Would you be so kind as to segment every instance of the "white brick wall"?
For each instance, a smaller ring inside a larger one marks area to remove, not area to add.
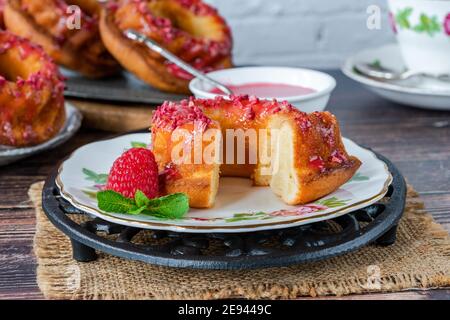
[[[361,49],[395,41],[387,19],[386,0],[205,0],[218,8],[222,15],[227,19],[233,31],[235,43],[235,64],[255,64],[305,66],[318,68],[339,67],[347,56]],[[369,5],[378,5],[382,10],[381,30],[369,30],[366,25],[368,15],[366,11]]]

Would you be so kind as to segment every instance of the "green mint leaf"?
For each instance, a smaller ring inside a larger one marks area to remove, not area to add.
[[[128,214],[133,215],[138,215],[143,213],[147,208],[146,206],[142,206],[128,212]]]
[[[144,207],[144,208],[148,206],[150,202],[150,200],[142,191],[138,190],[135,194],[135,200],[136,204],[139,208]]]
[[[131,142],[131,146],[134,148],[148,148],[148,145],[146,143],[138,142]]]
[[[86,168],[83,168],[82,171],[85,175],[87,180],[92,181],[98,184],[107,184],[108,174],[98,174],[93,171]]]
[[[180,193],[175,194],[170,195],[163,197],[149,200],[147,207],[147,209],[142,212],[142,214],[151,215],[159,218],[168,219],[182,219],[189,210],[189,199],[186,194]]]
[[[105,212],[135,215],[139,215],[140,214],[152,216],[161,219],[181,219],[189,210],[189,199],[186,194],[180,193],[174,194],[159,198],[153,199],[149,199],[142,191],[138,190],[135,195],[135,199],[129,199],[114,191],[108,190],[108,191],[97,192],[98,207]]]
[[[127,214],[136,210],[136,205],[134,199],[129,199],[116,192],[108,190],[109,191],[105,191],[99,192],[97,194],[98,207],[105,212]]]

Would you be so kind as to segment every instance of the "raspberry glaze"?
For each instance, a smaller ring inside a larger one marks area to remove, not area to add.
[[[223,128],[239,128],[243,129],[260,128],[265,128],[270,116],[276,114],[285,114],[294,120],[301,132],[304,139],[312,139],[321,143],[307,153],[312,155],[306,160],[310,166],[320,172],[324,172],[328,169],[340,165],[346,165],[348,159],[346,155],[340,151],[344,149],[343,145],[334,139],[334,136],[341,136],[334,116],[328,112],[316,112],[309,114],[300,111],[285,101],[279,102],[275,100],[264,100],[251,96],[243,96],[231,96],[229,101],[220,96],[213,99],[199,99],[191,98],[178,103],[172,102],[167,102],[160,106],[154,114],[152,122],[152,129],[153,133],[158,130],[172,131],[185,124],[195,122],[204,130],[214,121],[218,121]]]
[[[286,98],[296,96],[300,96],[310,94],[316,92],[316,90],[309,88],[296,85],[292,85],[276,83],[246,83],[248,84],[236,85],[226,85],[234,94],[239,95],[252,95],[257,96],[261,98],[279,98],[281,97]],[[219,89],[215,88],[209,92],[216,94],[223,94]]]
[[[174,102],[166,102],[158,108],[154,114],[152,123],[152,127],[165,130],[172,131],[187,123],[196,122],[194,123],[201,124],[202,129],[206,129],[211,122],[211,119],[208,118],[199,107],[195,105],[195,100],[191,99],[192,100],[183,100],[178,104]]]

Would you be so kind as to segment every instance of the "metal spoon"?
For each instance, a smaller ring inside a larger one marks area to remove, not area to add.
[[[217,88],[227,95],[231,95],[234,93],[228,87],[217,81],[209,77],[199,70],[193,67],[182,60],[167,50],[163,48],[157,43],[143,34],[136,31],[137,30],[129,29],[125,31],[125,35],[130,39],[144,44],[149,48],[154,51],[158,53],[165,58],[187,72],[208,83]]]
[[[361,63],[357,63],[353,66],[357,71],[363,74],[376,79],[385,80],[405,80],[414,77],[420,76],[432,78],[443,81],[450,82],[450,75],[443,74],[441,75],[436,75],[428,74],[420,72],[408,70],[400,73],[384,67],[378,64]]]

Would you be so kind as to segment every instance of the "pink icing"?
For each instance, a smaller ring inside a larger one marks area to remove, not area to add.
[[[211,122],[211,121],[203,112],[198,106],[196,106],[193,100],[183,100],[178,104],[174,102],[166,102],[161,106],[157,110],[154,114],[153,117],[152,125],[158,128],[162,128],[171,131],[187,123],[195,122],[196,124],[200,126],[202,130],[206,129]]]
[[[311,121],[309,119],[307,114],[303,112],[297,112],[296,116],[295,114],[295,119],[298,125],[301,129],[304,132],[312,127]]]
[[[170,163],[166,165],[162,174],[164,175],[166,181],[173,181],[181,178],[181,175],[175,164],[171,163]]]
[[[333,162],[340,164],[344,163],[348,160],[346,156],[341,152],[338,150],[334,150],[331,156],[331,157],[330,161]]]
[[[179,3],[186,8],[193,12],[194,14],[203,16],[208,15],[213,15],[217,14],[217,10],[216,9],[212,7],[207,5],[201,1],[199,0],[175,0]]]
[[[321,156],[312,156],[309,161],[310,165],[315,168],[321,171],[321,172],[325,170],[325,163]]]
[[[279,102],[276,100],[261,100],[254,96],[245,95],[239,96],[229,96],[230,101],[226,100],[221,96],[211,99],[199,99],[191,98],[178,103],[172,102],[166,102],[158,108],[153,117],[153,126],[169,130],[173,130],[178,127],[186,123],[193,122],[200,125],[202,130],[210,125],[211,121],[203,112],[201,108],[218,109],[226,108],[229,110],[235,109],[241,111],[237,114],[243,115],[241,120],[248,121],[256,119],[256,117],[263,117],[281,112],[290,112],[295,113],[296,119],[301,127],[306,129],[311,126],[306,113],[297,110],[289,103],[285,101]]]
[[[36,73],[31,73],[27,80],[20,77],[15,78],[15,83],[18,88],[22,88],[26,85],[30,86],[34,92],[42,90],[46,85],[51,88],[52,93],[55,95],[62,95],[65,86],[62,75],[59,72],[58,68],[40,46],[34,44],[22,38],[16,36],[6,31],[0,33],[1,42],[0,49],[0,54],[3,54],[9,50],[13,49],[17,49],[22,60],[27,59],[33,55],[37,57],[41,63],[41,67]],[[14,93],[15,97],[20,97],[22,93],[20,90]],[[7,81],[4,77],[1,78],[5,81],[0,80],[0,85],[5,85]]]
[[[167,102],[157,109],[153,118],[153,126],[157,128],[161,128],[172,131],[178,127],[188,123],[200,124],[201,131],[208,127],[211,121],[204,113],[202,109],[208,109],[212,112],[216,109],[223,111],[225,118],[231,116],[236,117],[242,123],[249,121],[259,121],[272,114],[284,112],[292,116],[304,134],[313,127],[313,120],[316,126],[315,129],[321,135],[323,140],[333,151],[324,158],[322,153],[315,154],[309,158],[309,165],[317,170],[321,172],[325,172],[331,163],[345,165],[348,161],[346,154],[336,149],[335,131],[332,122],[333,117],[324,113],[316,112],[310,115],[296,109],[287,102],[278,102],[275,100],[262,100],[252,96],[245,95],[243,96],[232,96],[227,100],[221,96],[217,96],[215,99],[198,99],[192,98],[177,103],[171,102]]]

